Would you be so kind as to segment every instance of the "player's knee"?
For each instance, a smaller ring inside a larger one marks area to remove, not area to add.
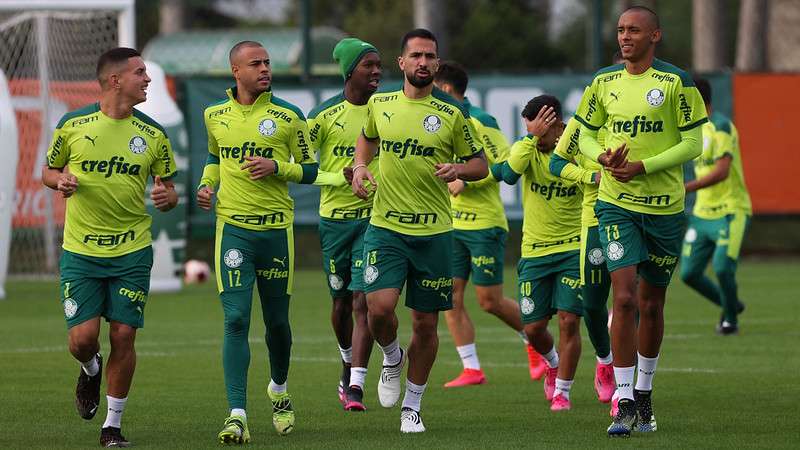
[[[698,278],[702,277],[702,271],[698,270],[690,265],[689,264],[681,265],[680,276],[681,280],[685,283],[691,285],[696,282]]]
[[[547,325],[548,321],[543,320],[532,323],[526,324],[524,326],[524,330],[526,334],[529,338],[535,339],[539,338],[547,333]]]
[[[117,348],[132,347],[135,339],[136,329],[130,326],[121,324],[113,324],[110,328],[110,342],[112,347]]]
[[[492,295],[479,295],[478,298],[480,308],[485,312],[492,314],[497,314],[500,310],[500,302],[502,299],[502,297],[496,298]]]
[[[639,310],[640,316],[645,316],[649,318],[655,318],[662,314],[663,314],[663,303],[657,299],[643,299],[639,305]]]
[[[624,289],[614,290],[614,310],[620,310],[624,312],[631,312],[635,310],[637,306],[636,303],[636,298],[633,290]]]
[[[238,309],[233,309],[225,312],[224,325],[226,334],[231,334],[244,332],[245,334],[249,330],[250,318],[250,314]]]
[[[352,297],[348,296],[344,297],[334,297],[333,302],[333,310],[336,315],[341,316],[349,316],[353,310],[353,306]]]
[[[575,314],[569,313],[565,313],[563,314],[559,314],[559,329],[564,333],[571,335],[577,334],[579,329],[580,317]]]
[[[735,271],[735,266],[728,261],[722,261],[724,262],[714,263],[713,268],[715,274],[718,279],[729,279],[734,277]]]
[[[90,351],[96,347],[97,347],[97,338],[92,335],[88,334],[70,334],[69,339],[69,349],[72,354],[79,354],[87,352],[85,351]]]

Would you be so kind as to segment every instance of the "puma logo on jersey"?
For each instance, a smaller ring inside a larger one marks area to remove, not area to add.
[[[273,258],[273,262],[275,262],[279,264],[283,267],[286,267],[286,261],[287,257],[285,257],[281,259],[274,257]]]
[[[609,92],[609,95],[614,98],[613,99],[618,101],[619,99],[618,95],[612,92]]]
[[[344,125],[340,124],[338,121],[334,121],[334,125],[335,125],[341,128],[342,131],[346,130],[345,129]]]
[[[92,143],[93,146],[95,146],[96,142],[95,142],[98,136],[96,136],[93,138],[87,135],[84,135],[84,137],[82,137]]]
[[[219,120],[221,121],[218,121],[221,125],[225,126],[226,129],[230,130],[229,125],[229,123],[225,121]]]
[[[391,118],[394,114],[395,113],[391,113],[391,114],[385,111],[383,112],[383,116],[385,116],[389,122],[391,122]]]

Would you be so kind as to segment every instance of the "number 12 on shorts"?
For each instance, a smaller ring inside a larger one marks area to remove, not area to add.
[[[228,271],[228,275],[229,287],[241,287],[241,273],[239,269],[235,269],[237,270],[230,270]]]

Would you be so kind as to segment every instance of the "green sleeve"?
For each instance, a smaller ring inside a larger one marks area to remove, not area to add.
[[[374,118],[374,105],[371,99],[368,103],[367,112],[367,118],[362,130],[363,135],[368,139],[373,140],[379,138],[379,135],[376,126]]]
[[[679,143],[671,147],[659,154],[642,160],[646,173],[652,173],[672,167],[680,165],[697,157],[702,153],[702,127],[697,126],[685,131],[680,131],[681,139]]]
[[[563,158],[559,154],[555,153],[551,156],[549,167],[550,172],[554,175],[571,181],[580,182],[586,184],[594,184],[594,176],[595,172],[584,169],[569,161]]]
[[[330,172],[318,170],[315,180],[313,182],[314,185],[321,186],[331,186],[340,187],[348,184],[342,172]]]
[[[162,180],[167,180],[173,177],[177,174],[177,169],[170,141],[166,135],[162,135],[159,140],[157,157],[151,166],[150,170],[153,177],[158,176],[162,178]]]
[[[301,116],[295,119],[296,125],[290,138],[288,143],[293,161],[275,161],[275,172],[273,175],[282,180],[303,184],[311,184],[317,179],[318,166],[317,162],[312,156],[309,145],[310,141],[309,137],[308,124]]]
[[[216,139],[211,131],[207,115],[206,116],[205,122],[208,140],[208,152],[209,152],[203,171],[200,182],[200,186],[208,186],[216,189],[220,181],[220,167],[219,148]]]
[[[492,165],[490,172],[495,179],[512,185],[516,183],[528,167],[534,151],[536,151],[536,144],[539,138],[535,136],[527,136],[512,145],[509,156],[507,161],[497,164]]]
[[[484,149],[479,135],[472,121],[465,118],[459,110],[455,112],[452,136],[452,145],[454,156],[467,159],[476,155]]]

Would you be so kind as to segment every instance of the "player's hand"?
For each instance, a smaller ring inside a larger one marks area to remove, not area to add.
[[[247,162],[240,167],[241,170],[248,170],[250,173],[250,180],[256,180],[272,175],[275,171],[275,163],[273,160],[261,157],[248,156],[244,157]]]
[[[358,197],[365,200],[368,199],[370,192],[374,192],[377,188],[377,182],[375,181],[374,177],[366,166],[359,166],[357,169],[353,170],[353,176],[351,186],[353,193]],[[369,188],[364,184],[364,180],[368,180],[371,185]]]
[[[434,166],[438,170],[433,174],[445,182],[449,183],[458,179],[459,171],[459,165],[452,163],[439,163]]]
[[[593,174],[593,182],[595,185],[599,185],[601,180],[602,174],[601,176],[602,172],[600,171],[598,171]]]
[[[63,197],[66,198],[70,197],[78,188],[78,181],[76,176],[72,174],[68,173],[63,173],[59,175],[57,186],[57,190],[61,192]]]
[[[343,174],[347,183],[352,185],[353,177],[353,171],[352,167],[348,166],[347,166],[343,168]]]
[[[154,184],[152,190],[151,188],[150,197],[155,207],[160,210],[164,210],[170,206],[169,192],[167,188],[164,184],[159,176],[154,176]]]
[[[456,180],[448,183],[448,189],[450,193],[453,197],[457,197],[465,188],[466,183],[462,180]]]
[[[623,144],[614,150],[608,149],[598,157],[598,162],[606,168],[618,168],[624,166],[627,162],[628,150],[625,142]]]
[[[524,119],[528,133],[534,136],[541,137],[544,135],[557,120],[556,114],[554,108],[550,106],[546,106],[541,108],[536,117],[532,120]]]
[[[621,182],[627,182],[634,178],[637,175],[645,173],[645,169],[643,163],[640,161],[633,162],[626,162],[623,166],[610,169],[612,176],[616,179]]]
[[[199,207],[205,210],[210,210],[212,205],[212,198],[214,194],[214,189],[208,186],[204,186],[198,190],[197,195],[197,203]]]

